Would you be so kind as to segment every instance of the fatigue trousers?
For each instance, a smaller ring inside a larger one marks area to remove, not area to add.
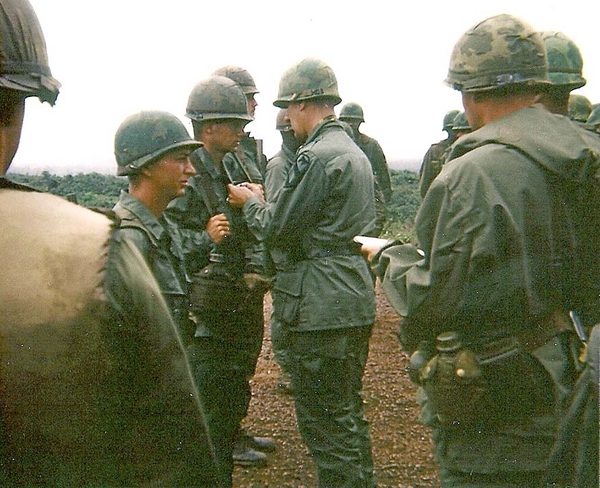
[[[194,376],[205,411],[208,430],[216,452],[220,482],[219,486],[230,487],[232,482],[233,462],[233,445],[241,423],[247,413],[251,398],[250,380],[254,376],[257,361],[261,350],[264,326],[262,302],[262,296],[258,296],[243,311],[221,314],[213,314],[209,317],[199,314],[200,323],[211,322],[209,328],[212,335],[195,337],[188,349],[188,355]]]
[[[317,466],[318,486],[322,488],[359,488],[376,486],[368,424],[364,416],[364,406],[361,395],[363,374],[366,364],[372,327],[364,326],[334,330],[302,332],[287,331],[286,336],[286,346],[289,353],[289,372],[295,389],[294,396],[297,419],[299,430]]]

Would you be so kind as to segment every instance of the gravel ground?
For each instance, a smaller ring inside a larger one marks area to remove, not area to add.
[[[413,488],[430,488],[439,486],[429,430],[418,423],[418,408],[415,401],[415,388],[406,375],[407,356],[400,348],[394,333],[400,319],[378,289],[377,296],[377,318],[370,346],[369,359],[364,380],[364,396],[371,433],[376,473],[380,487]],[[282,393],[276,387],[279,369],[273,358],[268,325],[271,308],[270,295],[265,300],[266,329],[262,352],[253,381],[253,397],[249,414],[244,423],[245,427],[256,435],[273,437],[277,444],[277,451],[269,456],[269,465],[263,469],[236,467],[234,473],[234,487],[246,488],[279,487],[311,488],[316,486],[315,468],[298,433],[292,397]]]

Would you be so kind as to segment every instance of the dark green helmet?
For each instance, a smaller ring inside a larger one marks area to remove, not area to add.
[[[587,122],[589,116],[592,110],[592,104],[588,98],[582,95],[576,94],[571,94],[569,97],[568,108],[569,118],[575,121],[584,123]]]
[[[297,102],[306,100],[327,98],[332,100],[333,105],[338,105],[341,101],[338,91],[338,87],[337,80],[333,71],[329,66],[322,61],[314,58],[306,58],[288,69],[282,76],[280,81],[277,99],[273,102],[276,107],[285,108],[292,102]]]
[[[453,121],[452,128],[453,132],[469,132],[472,130],[469,123],[465,112],[459,112],[455,117]]]
[[[578,46],[570,39],[560,32],[552,31],[540,32],[546,48],[548,62],[549,80],[553,85],[564,86],[574,89],[584,86],[586,82],[582,75],[583,67],[583,60]]]
[[[220,68],[213,72],[212,75],[217,75],[227,77],[239,85],[242,89],[245,95],[247,95],[259,93],[253,78],[247,70],[237,66],[228,65]]]
[[[280,109],[277,115],[276,120],[276,130],[282,132],[292,131],[290,120],[287,116],[287,109]]]
[[[60,83],[53,77],[49,66],[44,35],[35,12],[28,0],[1,0],[0,5],[0,88],[18,91],[23,93],[25,97],[36,96],[43,102],[54,104],[59,93]]]
[[[186,116],[193,120],[198,121],[230,119],[237,119],[250,122],[254,119],[248,114],[247,99],[240,86],[230,79],[219,75],[214,75],[198,83],[193,89],[189,96],[186,111]]]
[[[453,124],[455,117],[461,112],[458,110],[449,110],[445,115],[443,121],[443,130],[446,131],[451,131],[453,126]]]
[[[127,117],[119,127],[115,135],[115,155],[118,167],[117,175],[128,175],[136,173],[143,167],[158,160],[170,151],[180,148],[188,148],[192,151],[203,144],[193,140],[190,136],[183,123],[175,116],[169,113],[161,111],[144,111]]]
[[[362,107],[358,103],[351,102],[344,105],[341,110],[340,114],[338,118],[344,121],[352,120],[359,121],[365,123],[364,115]]]
[[[452,52],[446,83],[453,88],[462,92],[473,92],[491,90],[508,85],[529,85],[548,84],[548,68],[545,47],[540,35],[529,25],[509,15],[503,14],[487,19],[472,27],[459,39]]]

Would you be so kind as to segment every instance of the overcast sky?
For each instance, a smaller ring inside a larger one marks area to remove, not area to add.
[[[569,3],[564,1],[504,0],[490,3],[479,0],[402,2],[394,0],[307,0],[300,2],[257,0],[195,1],[107,0],[94,2],[78,0],[31,0],[44,30],[53,74],[63,85],[55,108],[29,98],[21,146],[10,171],[16,172],[39,169],[77,173],[92,171],[115,172],[113,141],[115,131],[124,118],[139,111],[151,109],[166,110],[180,117],[191,132],[191,125],[184,115],[188,95],[195,84],[226,64],[242,66],[252,74],[260,91],[256,119],[247,127],[255,137],[264,139],[265,152],[269,157],[279,149],[280,139],[274,128],[277,109],[271,105],[276,96],[280,75],[289,67],[305,57],[317,57],[328,63],[336,73],[343,103],[352,101],[363,105],[366,121],[361,130],[379,140],[389,160],[419,160],[432,142],[442,139],[441,122],[446,110],[461,109],[460,95],[443,84],[454,42],[472,25],[494,14],[509,13],[527,21],[539,30],[559,30],[574,40],[581,48],[588,85],[577,91],[595,103],[600,101],[600,58],[597,29],[600,7],[598,2]]]

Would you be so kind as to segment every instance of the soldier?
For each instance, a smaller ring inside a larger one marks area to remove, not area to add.
[[[189,279],[185,271],[182,251],[177,241],[172,238],[162,214],[171,200],[183,195],[189,178],[197,173],[189,160],[190,153],[202,145],[190,137],[182,122],[172,114],[156,111],[145,111],[128,117],[119,127],[115,136],[115,153],[119,176],[127,176],[130,190],[121,192],[119,200],[113,209],[120,221],[120,228],[116,235],[117,240],[127,239],[134,243],[144,257],[157,280],[173,316],[187,343],[195,331],[189,315]]]
[[[263,153],[263,141],[252,137],[249,132],[244,132],[239,144],[235,151],[227,153],[223,159],[223,166],[237,172],[241,167],[245,176],[244,181],[263,184],[266,164],[266,158]],[[257,437],[242,429],[237,436],[233,457],[235,463],[246,466],[255,465],[259,467],[264,464],[264,460],[260,453],[275,452],[276,446],[272,439],[263,437]],[[240,86],[247,100],[248,114],[253,120],[258,103],[255,97],[259,92],[254,80],[248,71],[241,67],[229,65],[216,70],[213,74],[227,77]],[[254,271],[266,277],[266,252],[263,245],[259,244],[250,250],[249,265]]]
[[[167,210],[168,219],[175,223],[183,245],[186,267],[191,274],[196,273],[199,285],[192,289],[197,326],[192,343],[188,349],[194,373],[205,407],[209,429],[219,459],[221,482],[230,487],[233,468],[233,446],[242,420],[246,414],[251,397],[250,383],[261,348],[263,335],[263,293],[248,293],[241,285],[242,276],[253,273],[247,252],[259,243],[248,230],[241,212],[232,208],[227,201],[226,183],[244,181],[244,173],[239,168],[227,168],[223,163],[225,154],[236,150],[246,124],[252,120],[247,111],[246,97],[240,87],[230,79],[222,76],[213,76],[196,84],[189,96],[186,114],[192,121],[195,140],[203,142],[203,147],[192,153],[191,160],[198,174],[190,179],[185,195],[172,201]],[[253,454],[252,465],[265,465],[267,460],[265,453],[254,450],[246,450],[246,454]],[[252,438],[253,442],[261,443],[263,438]]]
[[[600,141],[567,118],[555,116],[535,103],[548,83],[546,54],[542,38],[527,24],[506,14],[484,20],[467,31],[454,46],[446,83],[461,92],[467,117],[474,131],[460,138],[425,196],[415,222],[419,248],[409,244],[364,245],[385,292],[403,319],[400,331],[401,344],[410,354],[416,377],[428,395],[423,407],[432,428],[442,487],[492,486],[511,487],[540,486],[555,437],[561,408],[575,380],[577,364],[575,329],[590,327],[599,320],[600,258],[599,219],[600,181],[594,177],[600,167]]]
[[[276,120],[276,129],[280,132],[282,139],[281,150],[272,158],[268,161],[265,178],[265,184],[266,202],[264,202],[260,192],[250,198],[249,194],[244,197],[243,189],[232,187],[229,192],[230,204],[235,207],[242,208],[248,224],[257,238],[262,239],[271,217],[272,210],[285,184],[290,169],[293,165],[298,144],[291,126],[286,109],[279,109]],[[289,355],[285,347],[284,329],[273,314],[271,321],[271,338],[275,358],[281,369],[281,373],[277,385],[283,392],[291,393],[293,389],[288,372]],[[283,269],[284,257],[280,256],[275,250],[269,254],[270,260],[270,275],[278,269]],[[241,194],[236,190],[240,190]]]
[[[583,95],[575,94],[570,94],[568,102],[568,114],[571,119],[581,124],[585,124],[592,110],[592,105],[589,99]]]
[[[307,58],[283,73],[275,106],[286,108],[295,137],[301,144],[285,184],[273,208],[266,235],[268,247],[280,259],[272,292],[274,316],[284,330],[285,344],[290,356],[289,369],[292,380],[297,418],[300,432],[317,466],[318,487],[375,486],[369,431],[361,396],[362,378],[367,359],[369,340],[375,316],[374,285],[368,266],[351,240],[356,232],[369,232],[373,229],[375,213],[373,176],[369,160],[348,135],[335,117],[334,106],[340,102],[336,78],[331,68],[320,60]],[[230,184],[230,198],[235,195],[239,202],[253,197],[245,188],[238,191]]]
[[[0,338],[2,343],[1,392],[2,447],[0,457],[2,486],[214,486],[212,457],[196,389],[190,375],[181,340],[156,283],[141,254],[129,240],[111,241],[114,223],[105,216],[52,195],[44,194],[0,178],[0,205],[4,264],[0,280]],[[2,175],[8,169],[19,142],[26,98],[34,96],[53,105],[60,88],[49,67],[44,37],[34,11],[27,0],[0,0],[0,147]]]
[[[392,194],[392,190],[387,161],[384,153],[378,141],[362,133],[359,129],[361,124],[365,122],[363,109],[359,104],[351,102],[344,105],[341,110],[339,116],[339,120],[348,123],[352,129],[354,140],[367,156],[371,164],[375,180],[377,223],[373,235],[377,236],[381,234],[385,224],[386,214],[386,204],[390,202]]]
[[[266,164],[266,159],[263,153],[263,140],[253,138],[249,132],[245,132],[240,141],[238,148],[233,152],[227,154],[224,159],[226,165],[236,166],[241,165],[245,170],[248,176],[248,180],[257,183],[263,183]],[[253,78],[248,71],[241,67],[228,65],[216,70],[213,74],[229,78],[241,87],[246,97],[248,109],[248,113],[253,120],[255,116],[255,111],[258,104],[256,97],[259,91]]]
[[[440,172],[446,152],[456,139],[456,135],[452,128],[454,119],[460,110],[451,110],[446,113],[443,120],[443,129],[447,134],[446,138],[436,143],[432,144],[426,153],[423,159],[419,174],[420,175],[419,186],[421,196],[424,197],[432,181]]]
[[[549,80],[551,84],[541,96],[540,101],[547,109],[556,114],[569,115],[569,100],[571,91],[584,86],[586,82],[582,75],[583,61],[579,48],[572,40],[560,32],[550,31],[540,32],[545,45],[548,61]]]

